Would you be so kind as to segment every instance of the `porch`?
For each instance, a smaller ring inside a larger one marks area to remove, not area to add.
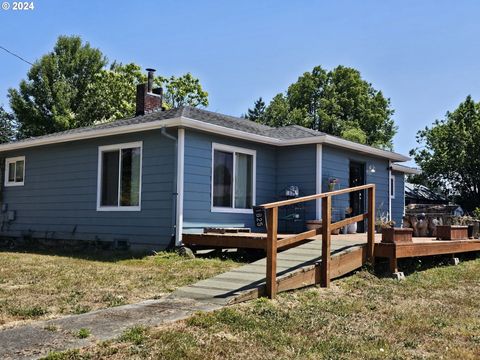
[[[196,284],[196,288],[178,290],[201,296],[208,296],[228,302],[235,302],[239,300],[266,295],[273,299],[277,292],[289,290],[315,284],[328,287],[330,280],[347,274],[361,267],[368,262],[373,264],[379,257],[388,259],[390,272],[398,273],[398,260],[404,258],[462,253],[465,252],[480,251],[480,240],[437,240],[433,238],[416,238],[410,243],[381,243],[381,234],[375,234],[374,224],[375,204],[375,185],[369,184],[351,188],[262,205],[261,209],[266,212],[266,219],[259,219],[267,225],[267,233],[221,233],[207,232],[203,234],[184,234],[183,239],[185,246],[193,247],[240,248],[264,249],[266,253],[266,258],[233,271]],[[277,233],[279,207],[302,202],[321,200],[322,204],[322,228],[306,231],[299,234],[282,235]],[[332,196],[367,190],[368,194],[368,212],[332,223],[331,210]],[[340,235],[332,235],[333,230],[364,220],[369,224],[367,233]]]

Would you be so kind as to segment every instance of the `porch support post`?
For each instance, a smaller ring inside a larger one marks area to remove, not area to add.
[[[278,207],[274,207],[267,210],[267,239],[266,250],[267,254],[266,269],[266,293],[269,298],[272,299],[276,298],[277,288],[276,272],[277,268],[277,238],[278,216]]]
[[[321,276],[320,278],[322,287],[330,287],[330,270],[331,248],[331,196],[327,196],[322,199],[322,249]]]

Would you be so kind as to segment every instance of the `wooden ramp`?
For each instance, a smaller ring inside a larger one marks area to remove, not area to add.
[[[266,273],[266,257],[250,264],[199,282],[195,284],[177,289],[171,296],[178,298],[186,298],[213,303],[228,305],[256,298],[265,295]],[[322,250],[322,244],[321,237],[317,237],[312,241],[278,253],[277,262],[277,285],[278,291],[285,291],[320,283],[320,266]],[[366,238],[352,238],[348,236],[337,236],[331,242],[331,267],[330,278],[336,278],[342,276],[359,268],[366,262]]]

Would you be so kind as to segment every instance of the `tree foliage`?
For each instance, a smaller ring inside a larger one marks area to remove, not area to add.
[[[471,211],[480,205],[480,143],[479,139],[480,129],[480,103],[476,103],[469,95],[465,101],[460,104],[456,110],[447,113],[444,119],[435,121],[432,126],[418,132],[417,141],[421,146],[412,150],[411,154],[416,162],[421,167],[423,180],[449,194],[454,196],[459,204],[463,206],[466,210]]]
[[[156,83],[164,88],[164,100],[167,107],[174,108],[182,106],[190,106],[194,107],[203,106],[208,106],[208,94],[202,87],[199,80],[189,73],[188,73],[178,77],[172,76],[168,78],[162,77],[157,77],[155,81]]]
[[[20,138],[42,135],[59,131],[90,125],[96,122],[104,122],[133,115],[135,111],[135,100],[136,84],[146,81],[146,76],[135,63],[122,64],[115,61],[109,65],[106,58],[99,49],[92,48],[89,43],[83,43],[79,36],[60,36],[53,50],[36,61],[27,74],[27,80],[22,80],[18,89],[9,89],[10,105],[18,122]],[[161,76],[155,77],[155,82],[165,87],[164,97],[168,108],[184,105],[208,106],[208,93],[204,91],[198,79],[188,73],[179,77],[166,78]]]
[[[275,96],[265,110],[265,114],[257,121],[273,126],[282,126],[296,124],[338,136],[343,136],[351,140],[382,148],[393,149],[392,139],[397,130],[392,117],[394,111],[390,108],[390,100],[384,97],[381,91],[374,89],[372,85],[361,78],[360,72],[350,67],[339,66],[329,72],[320,66],[316,66],[311,72],[306,72],[294,83],[290,85],[285,93],[281,93]]]
[[[28,80],[22,80],[18,89],[9,89],[10,105],[19,123],[19,137],[27,137],[41,135],[76,127],[83,125],[78,123],[76,116],[81,105],[87,88],[95,81],[95,77],[108,62],[99,50],[91,47],[88,43],[83,44],[79,37],[72,37],[60,36],[52,52],[45,55],[32,66],[27,75]]]
[[[0,143],[4,143],[9,142],[15,139],[15,125],[14,116],[6,111],[4,109],[1,105],[0,107]]]
[[[265,114],[266,105],[261,96],[259,99],[255,101],[253,109],[248,108],[250,109],[247,110],[247,114],[245,114],[245,118],[257,122],[262,122]]]

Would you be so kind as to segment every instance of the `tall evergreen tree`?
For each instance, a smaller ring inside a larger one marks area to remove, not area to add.
[[[257,122],[262,122],[265,114],[266,106],[265,102],[263,100],[261,96],[259,99],[255,101],[253,109],[248,108],[245,118]]]

